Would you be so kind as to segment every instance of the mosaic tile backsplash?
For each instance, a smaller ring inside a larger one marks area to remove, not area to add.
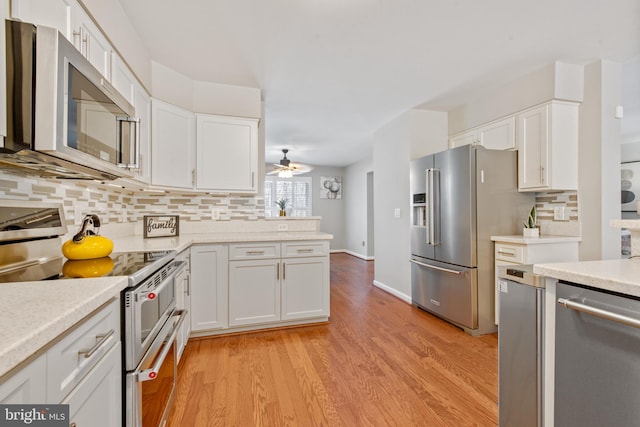
[[[255,220],[264,219],[264,201],[262,197],[228,195],[215,195],[177,190],[173,191],[146,191],[124,188],[113,184],[90,181],[48,179],[4,171],[0,171],[0,199],[29,200],[63,204],[68,227],[74,227],[80,223],[85,214],[92,213],[97,214],[105,224],[134,223],[141,220],[144,215],[161,214],[179,214],[181,221],[195,222],[205,220],[229,221],[236,220]]]
[[[194,223],[202,220],[231,221],[254,221],[264,219],[264,201],[263,197],[214,195],[176,190],[171,192],[134,190],[115,185],[88,181],[46,179],[0,171],[0,199],[25,200],[59,203],[63,203],[68,227],[75,230],[86,213],[96,213],[105,224],[128,224],[140,221],[144,215],[161,214],[171,214],[180,215],[180,220]],[[536,204],[541,234],[573,236],[581,236],[580,223],[578,216],[578,197],[576,191],[536,193]],[[568,211],[569,221],[553,221],[553,208],[557,206],[564,206]]]
[[[536,193],[536,204],[540,234],[570,236],[581,236],[581,228],[578,213],[578,196],[577,191],[559,191],[557,192],[552,192]],[[554,221],[554,207],[564,206],[568,221]]]

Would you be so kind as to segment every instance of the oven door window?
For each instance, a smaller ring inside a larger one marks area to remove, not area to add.
[[[67,146],[115,165],[133,163],[134,159],[133,140],[133,127],[125,124],[119,118],[129,116],[109,98],[103,91],[98,88],[73,66],[69,64],[68,80],[69,94],[67,104]]]

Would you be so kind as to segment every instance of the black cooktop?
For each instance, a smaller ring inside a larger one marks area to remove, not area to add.
[[[128,276],[128,287],[136,285],[172,260],[175,256],[175,251],[156,251],[154,252],[133,252],[113,253],[106,257],[87,260],[69,260],[63,257],[58,257],[47,259],[8,274],[0,275],[0,282],[10,282],[31,281],[112,276]]]

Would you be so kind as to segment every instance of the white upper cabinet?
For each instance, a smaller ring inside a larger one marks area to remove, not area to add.
[[[101,74],[111,81],[111,58],[113,49],[110,44],[93,21],[81,7],[78,6],[73,9],[72,22],[72,41],[75,46]]]
[[[469,144],[476,145],[480,145],[488,149],[501,150],[508,150],[516,148],[516,120],[515,116],[510,116],[454,135],[449,138],[449,148],[453,148]]]
[[[12,18],[25,22],[41,25],[58,29],[67,39],[72,40],[72,22],[73,10],[79,6],[75,0],[11,0],[11,14]]]
[[[151,98],[141,84],[135,81],[134,87],[133,102],[136,116],[139,120],[139,139],[138,168],[136,172],[136,179],[148,184],[151,182]]]
[[[111,84],[124,96],[127,101],[133,105],[135,100],[135,96],[136,86],[138,83],[135,77],[121,57],[117,53],[113,52],[111,58]]]
[[[449,148],[455,148],[460,146],[477,144],[478,136],[477,129],[472,129],[470,130],[456,134],[449,138]]]
[[[516,119],[514,115],[482,126],[478,128],[478,144],[488,149],[501,150],[516,149]]]
[[[520,191],[567,190],[577,190],[578,180],[578,149],[579,107],[577,103],[558,101],[553,101],[541,106],[530,109],[518,114],[518,182]]]
[[[152,156],[151,183],[155,185],[184,188],[193,188],[193,179],[195,171],[194,149],[195,145],[195,114],[191,112],[156,99],[152,99],[152,145]]]
[[[196,185],[198,189],[228,192],[257,193],[258,150],[258,119],[240,118],[203,114],[197,114],[197,171]]]

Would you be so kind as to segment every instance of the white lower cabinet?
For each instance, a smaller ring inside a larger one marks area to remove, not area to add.
[[[82,321],[39,356],[22,368],[0,379],[0,402],[4,404],[69,404],[70,418],[69,425],[107,427],[122,425],[122,382],[120,328],[120,299],[115,299]]]
[[[279,277],[280,259],[264,259],[266,260],[230,261],[229,266],[229,326],[238,326],[274,322],[280,320],[280,282]]]
[[[191,316],[191,301],[190,292],[191,288],[190,283],[190,249],[186,249],[179,254],[176,258],[178,261],[182,261],[186,263],[186,268],[175,277],[176,289],[176,309],[186,311],[187,319],[183,322],[177,337],[177,344],[178,362],[180,361],[183,351],[187,344],[191,329],[190,314]]]
[[[291,258],[284,258],[282,264],[282,298],[281,319],[286,320],[325,316],[329,314],[329,278],[329,264],[328,257]]]
[[[43,354],[6,380],[5,382],[0,382],[0,404],[39,404],[46,401],[46,355]]]
[[[329,251],[328,242],[283,242],[281,243],[254,243],[230,245],[229,278],[229,326],[256,325],[297,320],[329,317]]]
[[[122,375],[121,364],[121,346],[118,342],[100,361],[82,381],[61,403],[69,404],[70,414],[69,423],[78,427],[83,426],[108,427],[117,426],[122,423],[122,396],[121,379]]]
[[[228,328],[228,247],[224,245],[193,245],[191,249],[191,268],[190,277],[191,293],[190,310],[191,328],[192,332],[196,332]]]

